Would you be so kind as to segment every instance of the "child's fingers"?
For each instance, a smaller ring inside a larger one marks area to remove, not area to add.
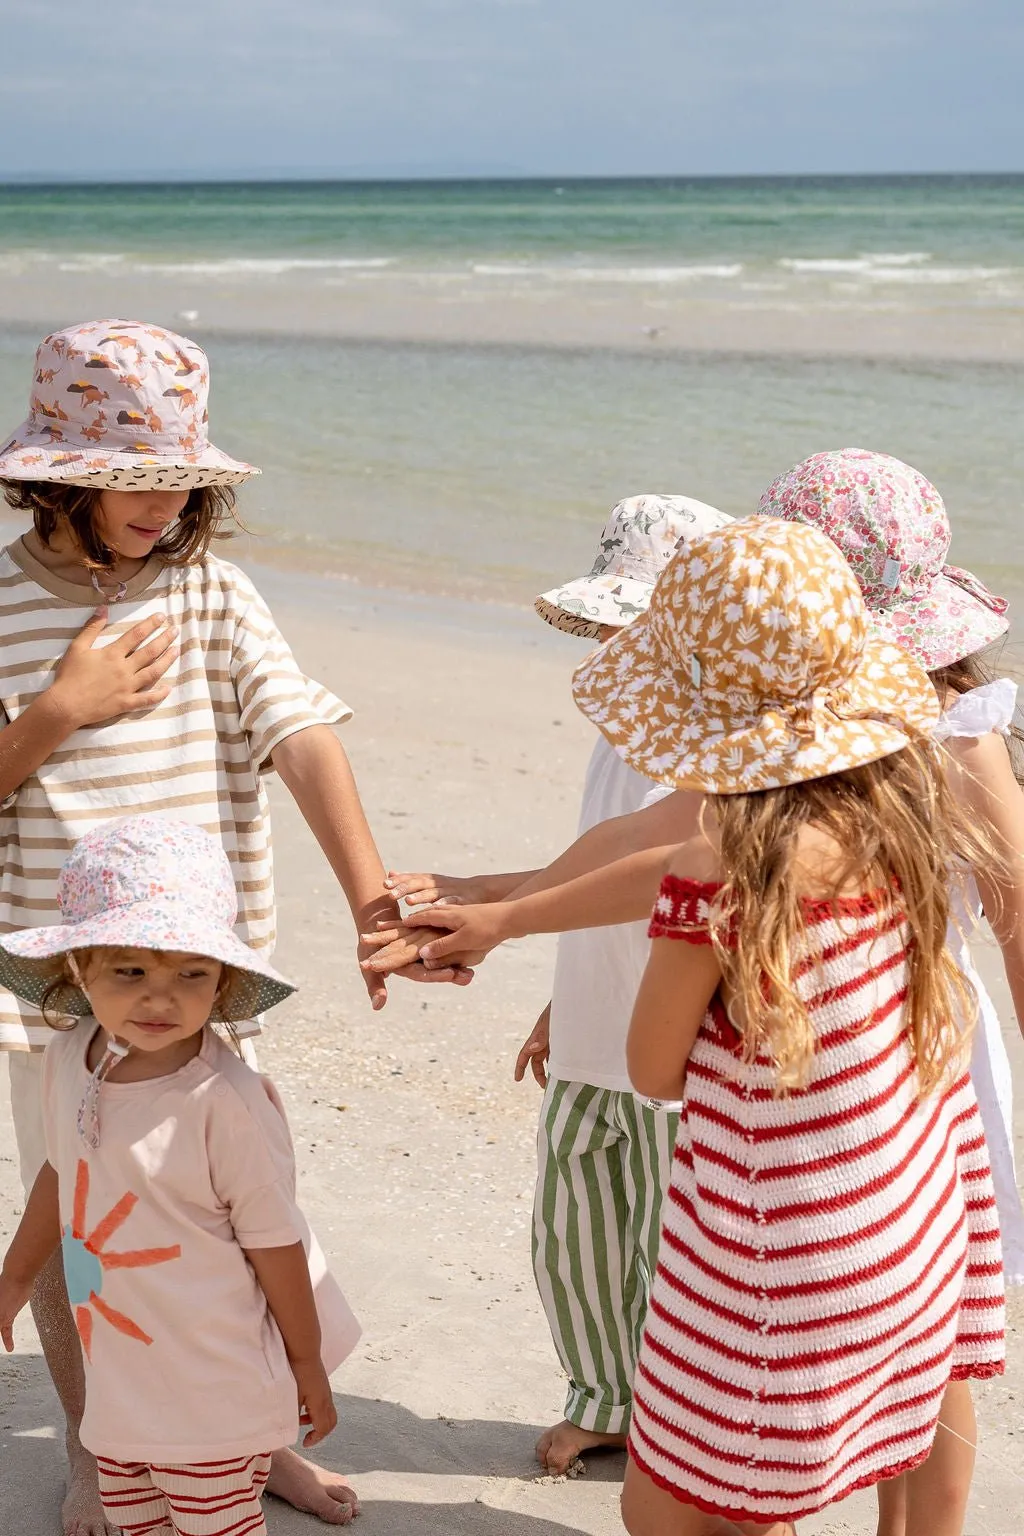
[[[534,1055],[531,1061],[531,1068],[536,1081],[542,1089],[546,1089],[548,1080],[546,1069],[546,1063],[548,1054],[545,1050]]]
[[[363,976],[372,1009],[379,1012],[387,1003],[387,988],[385,979],[375,972],[363,970]]]
[[[8,1324],[0,1328],[0,1338],[3,1342],[5,1348],[8,1353],[14,1352],[13,1324]]]
[[[420,952],[420,957],[426,962],[435,963],[441,961],[448,962],[453,957],[461,952],[465,953],[465,944],[461,935],[456,932],[450,932],[424,946]]]
[[[388,944],[395,942],[403,936],[402,930],[394,925],[393,919],[382,919],[379,931],[368,933],[360,933],[359,938],[360,944],[378,949]]]
[[[470,919],[470,908],[453,902],[442,902],[425,906],[416,912],[416,927],[433,927],[455,929],[466,924]]]

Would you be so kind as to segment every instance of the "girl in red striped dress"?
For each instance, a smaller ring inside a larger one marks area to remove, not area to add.
[[[986,854],[959,816],[928,738],[938,712],[934,690],[909,656],[869,636],[866,611],[850,567],[818,530],[768,519],[736,524],[683,549],[656,590],[649,614],[586,661],[577,676],[577,702],[641,773],[708,795],[702,834],[678,850],[654,910],[652,953],[631,1026],[628,1065],[638,1093],[684,1101],[656,1276],[636,1381],[622,1514],[631,1536],[723,1536],[726,1532],[790,1534],[794,1522],[867,1485],[908,1473],[906,1536],[960,1536],[973,1462],[974,1422],[968,1380],[1003,1370],[1003,1272],[987,1151],[963,1055],[964,982],[945,946],[949,901],[946,870]]]

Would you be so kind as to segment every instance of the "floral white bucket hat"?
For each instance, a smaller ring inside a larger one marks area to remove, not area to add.
[[[590,573],[536,598],[534,606],[539,615],[555,628],[585,638],[596,639],[603,625],[624,626],[646,610],[655,583],[673,556],[681,538],[690,538],[722,527],[733,521],[728,515],[697,500],[681,496],[647,494],[624,499],[614,507],[601,537],[597,556]]]
[[[906,652],[874,635],[854,574],[834,544],[816,529],[766,518],[745,520],[683,545],[654,590],[648,612],[585,659],[573,678],[576,703],[632,767],[647,777],[678,788],[714,794],[748,793],[819,778],[885,757],[930,734],[940,714],[936,693],[924,672]]]
[[[0,448],[0,479],[50,481],[72,485],[125,490],[181,489],[242,483],[261,471],[213,446],[208,437],[209,364],[205,353],[195,342],[155,325],[117,319],[80,323],[46,337],[37,349],[27,418]]]
[[[952,535],[943,501],[935,486],[915,469],[888,455],[853,448],[816,454],[777,478],[762,495],[758,510],[762,515],[805,523],[821,530],[837,545],[853,569],[878,632],[910,652],[928,672],[945,667],[984,648],[1008,630],[1007,601],[993,594],[970,572],[945,563]]]
[[[75,950],[101,946],[175,951],[213,958],[232,968],[236,976],[213,1017],[218,1023],[246,1020],[284,1000],[296,989],[235,934],[237,895],[230,864],[218,840],[192,824],[156,816],[136,816],[87,834],[72,850],[61,870],[57,892],[63,923],[13,932],[0,937],[0,984],[38,1007],[60,967],[54,962]],[[83,1018],[92,1012],[85,991],[69,988],[61,994],[61,1012]]]

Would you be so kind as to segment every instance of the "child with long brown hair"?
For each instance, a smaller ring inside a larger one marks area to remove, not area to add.
[[[776,1532],[864,1486],[907,1474],[906,1536],[960,1536],[972,1466],[974,1430],[968,1379],[1003,1370],[1003,1291],[998,1226],[983,1132],[964,1060],[968,986],[946,947],[950,869],[983,858],[984,846],[957,809],[930,736],[939,714],[934,688],[905,653],[868,635],[868,616],[851,569],[822,533],[764,518],[689,544],[657,589],[648,615],[588,660],[577,673],[577,703],[639,770],[708,797],[702,832],[678,850],[653,912],[652,952],[631,1025],[627,1058],[637,1091],[684,1101],[658,1267],[637,1376],[623,1512],[631,1536],[705,1536],[729,1529]]]

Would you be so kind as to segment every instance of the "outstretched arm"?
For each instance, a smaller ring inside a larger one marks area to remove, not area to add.
[[[677,791],[642,810],[601,823],[580,838],[545,870],[537,872],[509,898],[486,906],[440,905],[416,913],[415,920],[405,927],[363,933],[367,945],[380,951],[363,962],[365,968],[386,973],[420,953],[428,966],[454,963],[475,964],[499,943],[531,933],[556,932],[640,920],[649,914],[667,858],[676,846],[694,836],[699,825],[703,798]],[[451,930],[451,938],[431,942],[423,930],[428,927]]]
[[[331,727],[319,724],[291,734],[273,750],[273,763],[325,854],[344,892],[358,930],[371,931],[381,919],[399,920],[397,904],[385,885],[385,872],[364,812],[353,773],[344,749]],[[416,980],[467,981],[465,974],[446,967],[428,974],[421,966],[412,966],[401,972]],[[380,1009],[388,1000],[383,976],[363,971],[373,1008]]]
[[[595,871],[646,850],[679,845],[693,836],[698,826],[704,797],[684,791],[674,791],[638,811],[606,820],[591,828],[545,868],[530,875],[512,894],[518,898],[566,884],[580,876]]]
[[[388,973],[395,965],[406,965],[411,954],[419,954],[428,965],[476,964],[501,942],[535,933],[555,933],[584,928],[606,926],[644,919],[650,913],[664,869],[676,845],[648,848],[569,882],[506,901],[482,906],[432,906],[416,913],[413,925],[362,935],[367,947],[381,946],[380,952],[363,961],[364,968]],[[427,929],[448,930],[442,938],[431,938]]]

